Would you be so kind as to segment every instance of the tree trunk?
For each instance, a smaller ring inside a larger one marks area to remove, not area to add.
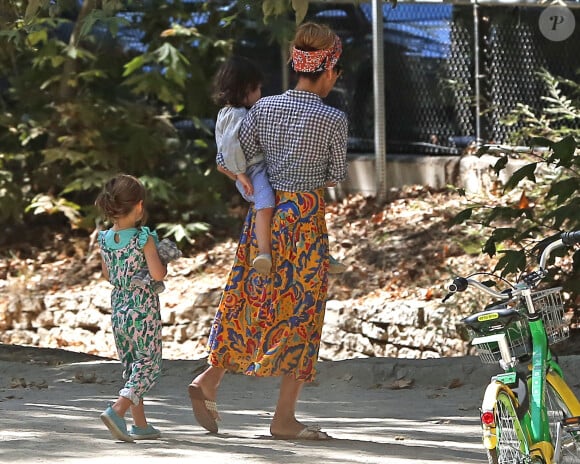
[[[66,60],[63,66],[63,71],[60,86],[59,97],[60,101],[66,101],[72,99],[74,87],[70,85],[70,78],[76,71],[76,60],[69,57]],[[77,47],[80,37],[80,33],[85,19],[88,14],[96,8],[96,0],[84,0],[69,40],[69,47]]]

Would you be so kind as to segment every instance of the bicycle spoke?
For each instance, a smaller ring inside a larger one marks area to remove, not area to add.
[[[558,425],[563,419],[572,416],[565,402],[554,388],[548,383],[546,386],[546,395],[545,399],[546,407],[552,440],[556,440]],[[580,437],[577,432],[570,433],[562,430],[561,449],[561,463],[580,463]]]
[[[490,461],[499,464],[526,464],[530,462],[529,457],[521,450],[527,448],[526,444],[523,440],[523,435],[521,431],[521,427],[510,398],[504,392],[500,392],[497,396],[495,413],[496,421],[497,447],[490,455]]]

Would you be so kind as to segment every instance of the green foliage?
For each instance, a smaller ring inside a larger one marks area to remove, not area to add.
[[[78,211],[80,207],[74,203],[70,202],[63,198],[55,198],[49,195],[38,194],[26,209],[26,211],[32,210],[34,214],[48,214],[61,213],[68,218],[69,221],[74,224],[78,223],[80,217]]]
[[[241,10],[234,8],[225,11],[217,2],[193,3],[179,0],[169,3],[159,0],[146,2],[107,0],[100,2],[85,0],[79,6],[75,0],[31,0],[27,2],[11,2],[11,8],[0,8],[0,181],[0,225],[17,222],[33,223],[36,217],[56,217],[59,227],[64,217],[73,227],[92,228],[96,217],[94,199],[106,179],[118,172],[126,172],[140,177],[148,188],[150,220],[178,240],[193,243],[195,238],[227,223],[226,197],[234,190],[229,181],[215,170],[215,144],[210,127],[217,110],[211,99],[211,79],[222,60],[229,54],[245,26],[235,19]],[[142,36],[143,49],[126,48],[127,28]],[[192,15],[205,20],[191,26]],[[123,15],[126,10],[140,14]],[[256,23],[262,23],[261,16],[256,16]]]
[[[580,86],[573,82],[556,78],[543,71],[538,74],[546,85],[547,95],[544,99],[546,106],[539,116],[524,105],[518,105],[510,115],[507,124],[522,124],[513,141],[516,145],[528,145],[529,149],[485,145],[478,150],[477,155],[491,153],[499,157],[492,169],[498,174],[505,169],[510,161],[518,160],[522,165],[510,177],[504,185],[503,196],[496,205],[478,204],[471,205],[453,218],[450,225],[472,222],[480,223],[489,234],[482,251],[490,255],[501,254],[495,269],[504,275],[520,273],[526,269],[526,256],[539,251],[537,245],[543,238],[556,235],[559,231],[580,230],[580,129]],[[566,281],[565,287],[578,294],[580,290],[577,275],[580,270],[580,252],[576,251],[572,269],[567,269],[567,276],[559,276]],[[506,251],[507,247],[518,249]]]
[[[194,237],[199,235],[201,233],[210,231],[210,224],[197,222],[195,223],[180,224],[162,223],[158,225],[158,229],[166,231],[166,235],[174,237],[176,241],[180,242],[185,240],[191,244],[195,242]]]
[[[74,227],[91,229],[97,216],[93,204],[98,191],[108,177],[119,172],[126,172],[142,178],[150,191],[150,220],[179,240],[190,243],[197,237],[223,228],[227,214],[225,196],[234,191],[230,182],[215,170],[215,145],[210,127],[217,110],[211,99],[211,80],[220,63],[234,50],[234,45],[240,37],[260,42],[285,44],[306,14],[310,0],[240,0],[236,2],[140,0],[17,0],[0,4],[0,226],[10,223],[34,223],[35,219],[54,217],[59,228],[64,218]],[[131,47],[127,37],[137,37],[142,48]],[[188,130],[176,130],[185,123],[191,123]]]

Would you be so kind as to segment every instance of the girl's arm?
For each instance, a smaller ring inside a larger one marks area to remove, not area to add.
[[[101,257],[101,264],[102,274],[105,279],[105,280],[109,281],[109,276],[108,269],[102,256]]]
[[[254,194],[254,190],[253,185],[250,179],[247,174],[243,173],[244,174],[238,174],[237,179],[241,184],[247,196],[248,195],[252,195]]]
[[[225,168],[224,168],[218,164],[217,166],[217,170],[231,179],[235,181],[237,178],[237,176],[230,171]]]
[[[143,250],[146,260],[149,272],[153,280],[162,281],[166,275],[167,271],[167,266],[162,263],[159,256],[153,237],[149,236]]]

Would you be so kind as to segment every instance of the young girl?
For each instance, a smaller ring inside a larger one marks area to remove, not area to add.
[[[160,374],[162,357],[160,303],[152,286],[139,287],[131,284],[131,277],[146,265],[152,278],[157,281],[162,281],[166,274],[166,267],[161,261],[156,247],[157,235],[141,225],[145,219],[144,203],[146,192],[141,182],[133,176],[121,174],[108,181],[98,196],[95,204],[106,218],[114,223],[109,230],[99,232],[98,239],[101,252],[103,276],[114,286],[111,294],[112,314],[112,327],[119,358],[124,368],[123,377],[127,381],[120,391],[118,399],[99,416],[115,438],[127,442],[142,439],[155,439],[160,437],[160,432],[147,423],[144,410],[143,397],[155,384]],[[129,408],[134,422],[129,432],[124,417]]]
[[[263,154],[259,152],[248,160],[242,151],[238,137],[239,128],[248,111],[261,97],[262,74],[255,64],[248,59],[240,56],[232,56],[219,69],[214,82],[215,91],[214,98],[217,104],[223,106],[217,117],[215,131],[217,150],[216,162],[220,171],[235,180],[237,189],[248,202],[253,203],[256,211],[255,230],[258,252],[251,265],[261,274],[269,274],[272,266],[271,249],[271,223],[275,202],[275,195],[269,181]],[[329,273],[336,274],[344,272],[345,266],[330,256]]]
[[[254,63],[242,56],[232,56],[219,69],[214,82],[215,91],[214,98],[217,104],[222,106],[217,117],[215,135],[218,154],[216,158],[219,169],[235,180],[237,189],[248,202],[253,203],[256,211],[255,231],[258,248],[258,254],[252,262],[253,267],[262,274],[269,274],[271,267],[271,248],[270,227],[275,201],[274,193],[268,181],[266,168],[262,153],[247,161],[239,144],[238,135],[239,127],[248,110],[261,96],[262,74]]]

